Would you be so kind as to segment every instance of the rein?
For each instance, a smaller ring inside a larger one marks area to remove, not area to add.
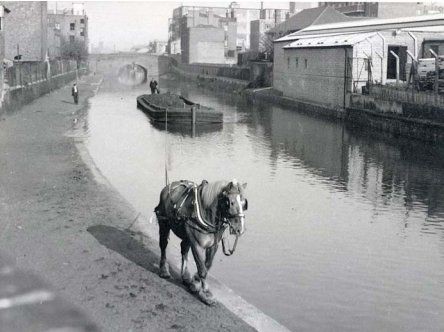
[[[235,251],[237,244],[239,236],[239,235],[236,234],[235,240],[234,244],[232,248],[227,250],[226,247],[225,241],[226,239],[228,243],[228,239],[224,237],[222,239],[222,246],[224,255],[229,256],[231,256]],[[229,242],[227,247],[229,248]]]

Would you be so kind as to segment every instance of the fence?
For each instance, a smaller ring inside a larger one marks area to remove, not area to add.
[[[5,79],[7,84],[10,88],[26,86],[33,83],[38,82],[74,71],[78,69],[76,61],[54,60],[56,61],[44,62],[15,62],[13,66],[6,69],[5,74]],[[86,67],[82,63],[79,67],[80,68]]]
[[[375,98],[390,101],[396,101],[402,103],[418,104],[422,105],[440,107],[444,107],[444,95],[437,95],[432,92],[424,91],[416,91],[412,89],[406,90],[388,86],[375,85],[371,85],[370,90],[370,95]]]

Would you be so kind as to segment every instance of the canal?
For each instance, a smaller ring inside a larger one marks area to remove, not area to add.
[[[170,179],[188,179],[196,182],[235,178],[248,184],[246,195],[249,201],[247,216],[247,232],[240,240],[235,255],[226,258],[219,251],[211,273],[261,310],[294,331],[438,331],[444,328],[444,149],[424,143],[346,127],[340,122],[329,121],[267,104],[250,104],[235,95],[206,90],[190,83],[171,80],[160,80],[160,89],[180,93],[192,100],[225,112],[223,126],[212,128],[171,128],[166,136],[163,127],[153,126],[145,115],[136,108],[136,96],[148,90],[147,84],[137,88],[113,88],[104,84],[98,95],[91,99],[89,113],[84,126],[87,147],[97,166],[110,182],[136,209],[149,219],[158,201],[158,195],[165,182],[164,174],[165,154]]]

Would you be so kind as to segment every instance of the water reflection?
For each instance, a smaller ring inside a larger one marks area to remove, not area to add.
[[[337,190],[345,190],[355,195],[363,197],[378,205],[402,204],[406,214],[418,203],[427,207],[427,217],[442,222],[444,215],[444,146],[426,144],[422,142],[398,137],[392,137],[379,133],[345,126],[341,123],[313,117],[293,111],[265,105],[255,105],[252,112],[247,109],[249,134],[255,139],[260,137],[269,145],[271,165],[281,158],[287,159],[298,167],[302,166],[313,174],[322,177],[331,182]]]
[[[263,103],[250,104],[238,96],[200,89],[186,82],[161,80],[162,89],[182,94],[194,101],[223,111],[225,123],[217,130],[194,136],[182,128],[168,134],[168,153],[165,157],[165,137],[163,127],[157,128],[136,107],[135,98],[145,88],[108,92],[105,85],[98,96],[92,99],[89,127],[91,134],[88,147],[99,168],[138,210],[150,215],[164,184],[163,174],[166,157],[171,179],[210,180],[237,178],[248,184],[249,209],[247,231],[235,255],[228,259],[218,256],[212,273],[254,304],[287,326],[298,331],[328,330],[353,331],[398,330],[411,331],[444,329],[440,313],[444,311],[444,284],[436,282],[444,275],[443,207],[444,155],[443,148],[405,139],[389,137],[348,127],[339,122],[328,121]]]
[[[184,137],[196,137],[211,133],[218,132],[223,129],[223,123],[208,123],[210,124],[201,123],[193,125],[192,124],[176,123],[168,123],[166,128],[165,123],[153,121],[152,119],[149,119],[152,126],[161,132],[165,132],[166,129],[170,134],[177,135]],[[146,115],[148,118],[150,116]]]

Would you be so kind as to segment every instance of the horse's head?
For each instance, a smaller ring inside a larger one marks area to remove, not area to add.
[[[247,185],[246,183],[242,184],[238,183],[236,180],[232,180],[223,190],[221,196],[220,203],[220,207],[222,214],[223,218],[225,218],[230,227],[230,231],[232,234],[241,235],[245,232],[245,216],[244,211],[248,209],[248,202],[244,195],[244,190]]]

